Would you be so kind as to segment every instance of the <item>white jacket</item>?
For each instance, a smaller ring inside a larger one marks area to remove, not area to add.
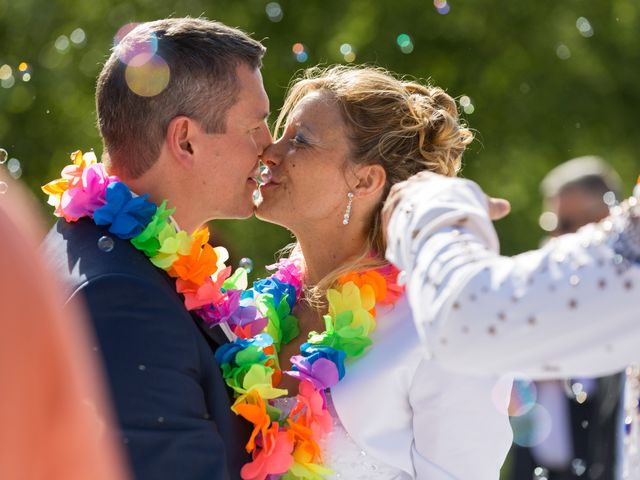
[[[333,403],[340,420],[351,437],[368,456],[401,470],[402,474],[393,478],[435,480],[498,480],[499,471],[511,444],[512,432],[506,413],[511,385],[510,381],[496,385],[496,378],[484,376],[472,377],[447,371],[426,357],[417,332],[406,297],[402,296],[395,305],[377,308],[377,327],[372,336],[374,344],[364,356],[348,365],[345,377],[331,392]]]
[[[428,181],[414,184],[393,213],[389,224],[387,258],[406,272],[408,297],[417,327],[428,350],[440,364],[460,372],[490,374],[518,371],[535,378],[603,375],[622,369],[628,364],[640,360],[640,266],[619,253],[624,244],[628,217],[620,215],[551,241],[543,248],[512,257],[500,257],[497,237],[488,215],[486,198],[478,186],[467,180],[435,176]]]

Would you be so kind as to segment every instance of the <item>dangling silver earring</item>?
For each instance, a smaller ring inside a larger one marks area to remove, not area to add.
[[[352,205],[354,195],[352,192],[348,192],[347,197],[348,195],[348,202],[345,213],[343,219],[343,225],[347,225],[349,224]]]

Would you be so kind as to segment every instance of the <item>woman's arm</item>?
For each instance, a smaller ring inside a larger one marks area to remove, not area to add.
[[[577,233],[552,240],[543,248],[512,257],[499,256],[498,241],[487,211],[487,198],[477,185],[467,180],[431,175],[407,184],[389,199],[395,206],[388,225],[387,258],[406,272],[407,291],[412,310],[423,339],[435,359],[447,367],[467,372],[494,373],[517,371],[537,378],[602,374],[618,370],[629,363],[640,359],[640,310],[638,303],[640,284],[640,219],[634,201],[599,224],[586,226]]]

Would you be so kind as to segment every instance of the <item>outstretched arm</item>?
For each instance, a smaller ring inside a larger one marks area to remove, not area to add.
[[[601,223],[585,227],[577,233],[552,240],[543,248],[512,257],[500,256],[498,240],[489,217],[487,198],[477,185],[467,180],[429,175],[402,185],[399,198],[392,193],[389,204],[395,206],[389,215],[387,258],[406,272],[408,298],[424,342],[435,359],[450,368],[479,373],[521,372],[538,378],[603,374],[623,368],[628,363],[639,360],[640,325],[637,293],[640,286],[640,220],[634,200]]]

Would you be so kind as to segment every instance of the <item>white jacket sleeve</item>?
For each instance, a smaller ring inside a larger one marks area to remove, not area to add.
[[[500,257],[497,236],[488,215],[486,197],[477,185],[465,179],[435,177],[427,182],[418,182],[411,186],[391,216],[388,229],[387,259],[406,272],[407,292],[414,318],[423,341],[433,357],[448,368],[475,373],[522,373],[535,378],[567,376],[596,376],[612,372],[640,359],[640,268],[637,261],[629,261],[628,234],[629,215],[615,215],[598,224],[586,226],[577,233],[552,240],[543,248],[512,257]]]

